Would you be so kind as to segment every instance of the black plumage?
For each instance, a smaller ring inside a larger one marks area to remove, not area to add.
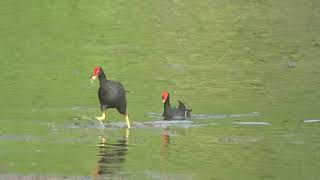
[[[100,85],[98,92],[99,102],[100,100],[101,110],[103,111],[109,108],[115,108],[119,111],[118,112],[124,115],[126,115],[126,108],[127,104],[125,92],[124,88],[122,84],[118,82],[110,80],[107,80],[103,70],[102,70],[98,77],[99,77]]]
[[[104,120],[105,118],[105,111],[109,108],[115,108],[119,111],[118,112],[126,116],[127,124],[130,129],[130,127],[129,120],[127,112],[127,105],[126,94],[125,90],[123,86],[120,82],[109,80],[107,79],[105,74],[101,67],[100,68],[99,66],[94,69],[94,73],[91,79],[95,80],[97,76],[99,78],[100,86],[98,92],[98,96],[100,103],[101,110],[104,114],[100,117],[97,117],[98,120]]]
[[[170,101],[170,96],[168,92],[166,91],[162,93],[162,98],[164,105],[164,110],[163,114],[164,120],[183,120],[187,118],[188,117],[190,117],[190,113],[192,110],[186,108],[184,103],[179,100],[178,99],[179,106],[174,108],[171,108]]]

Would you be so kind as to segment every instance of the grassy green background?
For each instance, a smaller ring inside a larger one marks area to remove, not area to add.
[[[131,129],[127,160],[122,169],[132,179],[152,179],[151,175],[180,179],[284,179],[316,179],[319,175],[316,168],[319,164],[319,124],[303,124],[303,119],[319,119],[320,94],[319,87],[320,60],[320,2],[315,0],[266,0],[229,0],[225,1],[211,0],[186,1],[180,0],[145,1],[135,0],[128,1],[120,0],[112,1],[94,0],[46,1],[35,0],[25,1],[12,0],[0,2],[0,140],[0,173],[90,175],[96,165],[99,136],[109,136],[114,140],[123,134],[122,130],[101,130],[86,128],[67,128],[68,124],[93,122],[93,117],[100,114],[97,96],[98,83],[91,85],[89,79],[95,66],[100,64],[110,79],[121,81],[128,91],[128,107],[131,121],[153,121],[146,112],[162,112],[161,91],[170,90],[173,101],[181,98],[192,108],[194,114],[244,114],[254,112],[261,113],[252,120],[270,122],[272,126],[256,127],[222,125],[187,129],[178,129],[169,150],[170,158],[164,163],[161,159],[161,130]],[[123,122],[123,117],[113,110],[107,113],[108,121]],[[230,137],[243,140],[230,141]],[[248,121],[247,117],[235,120]],[[235,119],[226,119],[222,122],[230,122]],[[78,110],[73,107],[87,107]]]

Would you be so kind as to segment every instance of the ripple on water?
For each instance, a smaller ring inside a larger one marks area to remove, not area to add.
[[[260,139],[256,137],[239,136],[227,136],[225,137],[224,137],[218,140],[221,142],[226,143],[253,143],[259,141]]]
[[[165,174],[153,171],[147,170],[144,172],[146,176],[147,177],[151,179],[158,180],[168,179],[166,180],[175,180],[179,179],[190,180],[194,179],[192,175],[192,174],[185,173],[181,174],[175,173],[176,174],[170,173],[172,174],[167,173]]]
[[[231,124],[242,125],[271,125],[271,123],[267,122],[234,122]]]
[[[220,125],[224,122],[215,123],[217,122],[206,123],[196,120],[211,119],[223,119],[232,118],[251,117],[255,117],[261,115],[257,112],[242,114],[192,114],[191,118],[184,120],[173,120],[167,121],[163,120],[162,113],[152,112],[148,112],[145,114],[149,117],[155,119],[152,121],[146,121],[148,122],[140,121],[135,121],[131,123],[132,128],[165,128],[171,126],[182,128],[191,128],[205,126]],[[78,122],[71,124],[65,126],[68,128],[101,128],[101,124],[97,122],[94,118],[86,116],[82,116],[77,118],[72,119]],[[103,122],[106,128],[127,128],[126,123],[122,122],[112,122],[112,119],[107,122]],[[235,122],[232,124],[245,125],[271,125],[267,122]],[[83,123],[82,122],[83,120],[88,121]]]
[[[135,128],[163,128],[171,126],[174,126],[184,128],[188,128],[193,126],[193,121],[156,121],[146,122],[140,121],[142,122],[136,122],[132,123],[132,126]],[[114,123],[110,123],[106,124],[106,127],[117,128],[126,128],[126,124],[121,122],[112,122]]]
[[[191,114],[191,118],[190,119],[194,120],[211,119],[221,119],[234,118],[251,117],[255,117],[260,116],[260,113],[258,112],[251,112],[253,113],[237,114]],[[162,113],[150,112],[149,112],[145,114],[148,115],[146,116],[153,118],[162,118]]]
[[[305,120],[302,122],[307,123],[315,123],[320,122],[320,120],[314,119],[310,119],[312,120]]]
[[[192,117],[190,118],[199,120],[202,119],[221,119],[234,118],[251,117],[256,117],[261,115],[257,112],[252,112],[254,113],[238,114],[192,114]]]
[[[131,127],[136,129],[149,128],[163,128],[170,127],[187,128],[191,128],[205,126],[217,125],[220,123],[200,123],[188,120],[184,120],[166,121],[160,120],[162,121],[150,121],[146,122],[142,121],[136,121],[131,123]],[[68,124],[64,125],[64,128],[72,128],[70,129],[79,128],[94,128],[94,129],[98,128],[102,128],[100,123],[91,121],[90,122],[86,122],[80,123],[79,121],[71,124]],[[105,122],[103,123],[105,128],[117,129],[120,128],[127,128],[127,124],[124,122],[112,122],[108,121],[110,122]]]

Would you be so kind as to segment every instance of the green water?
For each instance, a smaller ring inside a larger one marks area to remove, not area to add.
[[[252,0],[200,0],[196,1],[170,0],[155,1],[123,0],[110,1],[94,0],[44,1],[36,0],[26,1],[11,0],[0,2],[0,171],[0,178],[19,177],[31,178],[66,177],[94,180],[97,170],[103,170],[101,179],[181,179],[185,180],[228,179],[319,179],[320,145],[319,122],[305,124],[304,120],[320,119],[319,109],[320,41],[320,0],[270,0],[266,1]],[[98,83],[90,84],[89,78],[95,65],[101,65],[110,79],[121,81],[128,91],[128,109],[133,128],[128,132],[123,128],[124,118],[114,110],[108,110],[106,124],[108,128],[102,130],[94,119],[100,113],[97,96]],[[159,114],[162,110],[161,93],[164,89],[170,91],[173,104],[178,99],[184,100],[189,107],[193,109],[191,122],[167,124],[161,124]],[[250,122],[253,124],[235,124],[241,122]]]

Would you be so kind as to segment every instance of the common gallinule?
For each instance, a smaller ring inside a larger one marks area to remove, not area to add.
[[[123,85],[119,82],[114,81],[110,80],[107,79],[104,72],[100,66],[98,66],[94,68],[93,74],[90,81],[94,81],[97,77],[99,78],[100,86],[98,91],[98,95],[101,107],[102,115],[102,116],[95,118],[98,120],[102,123],[101,121],[106,119],[106,110],[109,108],[115,108],[119,111],[118,112],[124,115],[126,120],[127,126],[129,128],[130,128],[130,124],[128,115],[127,110],[127,104],[125,91]]]
[[[186,117],[190,117],[190,113],[192,110],[185,107],[184,103],[178,100],[179,106],[175,108],[171,108],[170,101],[170,97],[169,92],[165,91],[162,94],[162,98],[164,105],[164,110],[163,117],[164,115],[164,120],[174,120],[172,119],[182,120],[186,118]]]

